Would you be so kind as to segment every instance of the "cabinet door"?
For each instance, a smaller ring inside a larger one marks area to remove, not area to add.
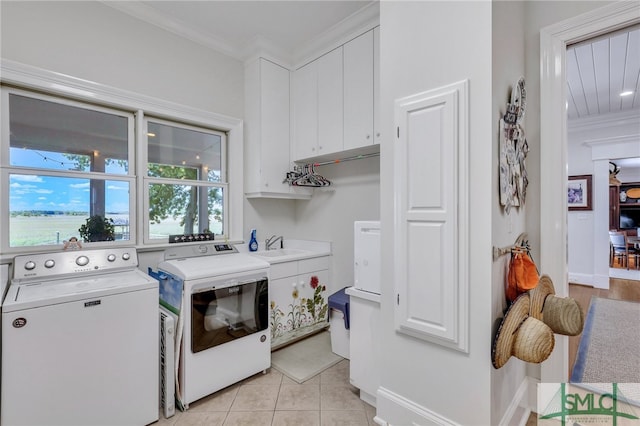
[[[373,131],[374,101],[374,38],[373,29],[344,45],[344,150],[370,145],[374,143]]]
[[[316,326],[326,326],[328,319],[328,293],[327,288],[329,275],[327,270],[321,270],[298,275],[298,288],[304,307],[304,316],[303,321],[304,325],[312,328]]]
[[[609,193],[609,230],[618,230],[619,226],[619,186],[610,186]]]
[[[293,88],[294,92],[294,138],[293,143],[295,147],[295,160],[316,156],[316,150],[318,139],[318,102],[317,69],[317,62],[314,61],[295,71]]]
[[[296,326],[297,312],[299,311],[300,301],[298,286],[297,276],[270,280],[269,285],[269,298],[270,302],[269,319],[269,324],[271,336],[271,344],[273,348],[281,345],[288,340],[288,336]]]
[[[379,26],[373,29],[374,45],[374,63],[373,67],[374,79],[374,94],[373,98],[374,118],[374,143],[379,145],[381,141],[380,124],[380,103],[379,99],[380,93],[380,76],[379,31]]]
[[[262,137],[260,150],[261,174],[261,190],[271,192],[289,192],[289,185],[282,182],[286,173],[289,169],[289,160],[290,126],[289,122],[290,106],[290,74],[288,70],[267,60],[261,59],[261,121]]]
[[[318,138],[317,155],[322,155],[342,151],[343,145],[343,48],[339,47],[321,57],[317,60],[318,74]]]

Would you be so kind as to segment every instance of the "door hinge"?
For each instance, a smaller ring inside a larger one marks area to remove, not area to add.
[[[397,295],[397,305],[401,304],[400,303],[400,299],[399,301],[400,297],[399,292]]]

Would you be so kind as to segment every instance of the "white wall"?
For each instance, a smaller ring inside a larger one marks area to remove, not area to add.
[[[296,239],[326,241],[332,241],[331,277],[326,294],[330,294],[344,287],[353,285],[353,222],[357,220],[380,220],[380,186],[379,157],[363,159],[318,167],[317,172],[330,180],[333,184],[326,188],[315,188],[311,200],[250,199],[245,202],[245,239],[249,238],[250,229],[257,229],[259,243],[264,245],[264,239],[274,234],[284,236],[286,246],[287,239]]]
[[[333,292],[347,286],[353,285],[353,248],[354,220],[379,220],[381,203],[380,192],[380,158],[374,157],[318,167],[318,172],[332,181],[332,186],[327,189],[315,189],[311,201],[296,201],[296,234],[302,239],[332,241],[333,256],[332,261],[332,278],[329,289]]]
[[[510,93],[520,76],[525,76],[524,34],[522,30],[525,21],[524,2],[494,2],[492,6],[492,104],[492,210],[492,242],[495,247],[509,247],[521,233],[527,231],[526,226],[527,216],[525,207],[533,187],[529,187],[528,194],[523,207],[513,208],[508,216],[500,204],[499,185],[499,131],[499,119],[505,112]],[[528,405],[527,394],[518,392],[521,386],[527,388],[526,373],[526,363],[513,357],[502,369],[491,369],[491,386],[493,397],[491,403],[491,424],[497,425],[505,416],[518,419],[525,414]],[[505,287],[510,255],[506,254],[493,263],[492,276],[492,304],[491,309],[493,322],[492,335],[495,334],[507,307],[505,292]],[[526,118],[529,109],[536,106],[528,97],[523,124],[526,136],[529,128]],[[528,158],[525,162],[527,171],[532,168]],[[528,81],[525,77],[525,87],[528,92]]]
[[[243,63],[210,50],[120,12],[99,2],[66,2],[62,1],[24,2],[3,2],[1,6],[1,53],[4,58],[123,89],[213,112],[241,118],[243,114]]]
[[[496,190],[492,185],[493,125],[498,113],[492,109],[491,76],[491,2],[384,2],[380,3],[381,69],[381,112],[383,135],[383,156],[381,160],[381,186],[383,203],[381,207],[382,237],[388,256],[383,256],[382,279],[383,293],[381,305],[383,328],[378,332],[383,345],[381,355],[381,385],[386,395],[384,399],[378,392],[378,416],[394,424],[425,424],[454,422],[467,425],[491,425],[491,363],[490,359],[492,319],[491,223],[493,195]],[[469,113],[470,125],[469,133],[471,230],[469,252],[470,256],[469,313],[470,328],[469,353],[465,354],[398,333],[394,330],[393,231],[393,131],[393,103],[396,99],[459,81],[469,79],[470,101]]]

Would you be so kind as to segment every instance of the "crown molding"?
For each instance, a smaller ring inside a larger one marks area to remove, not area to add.
[[[239,60],[243,59],[239,53],[241,48],[221,39],[206,35],[199,31],[194,30],[183,22],[159,12],[155,9],[138,1],[117,1],[99,0],[105,5],[134,17],[184,38],[195,42],[215,51],[232,57]]]
[[[295,68],[298,68],[326,53],[344,44],[350,40],[371,29],[380,25],[380,5],[377,1],[371,3],[366,7],[356,12],[330,28],[320,35],[312,40],[306,45],[295,52],[292,59]]]
[[[607,127],[633,124],[637,125],[640,121],[640,108],[635,108],[635,109],[614,113],[605,114],[590,116],[578,119],[572,120],[567,123],[567,129],[569,133],[590,131]]]
[[[191,28],[184,22],[160,12],[154,8],[139,1],[120,1],[98,0],[103,4],[124,13],[199,44],[205,47],[244,62],[251,61],[258,57],[267,57],[292,70],[297,65],[302,65],[343,44],[347,41],[379,24],[379,2],[373,1],[367,6],[344,19],[314,39],[304,47],[293,52],[289,52],[263,36],[254,37],[251,41],[244,45],[236,44],[214,37]]]

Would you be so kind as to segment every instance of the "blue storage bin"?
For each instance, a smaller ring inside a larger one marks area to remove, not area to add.
[[[349,296],[345,292],[346,287],[329,296],[328,303],[329,309],[333,309],[341,311],[343,314],[346,331],[349,329]]]

